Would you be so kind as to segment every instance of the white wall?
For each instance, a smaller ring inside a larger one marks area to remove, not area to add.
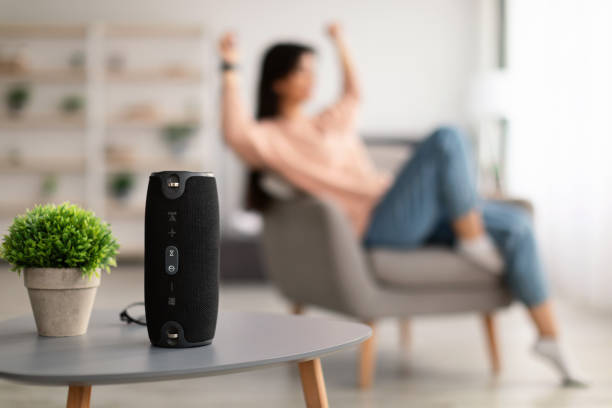
[[[232,29],[238,33],[243,56],[242,66],[248,99],[252,98],[260,56],[267,45],[279,39],[290,39],[308,42],[316,47],[320,56],[319,91],[313,105],[314,110],[332,99],[339,83],[336,62],[323,29],[324,24],[332,20],[340,20],[345,27],[358,64],[364,86],[365,101],[362,113],[361,127],[364,132],[423,132],[442,122],[467,124],[467,113],[465,107],[466,87],[477,66],[479,0],[383,0],[379,1],[323,0],[298,1],[276,0],[177,0],[173,1],[151,0],[56,0],[22,1],[0,0],[0,22],[29,22],[64,23],[100,21],[153,22],[204,22],[215,39],[221,31]],[[226,206],[234,208],[238,199],[237,168],[231,163],[220,176],[228,187],[223,193]],[[216,56],[211,54],[212,63],[216,64]],[[210,89],[218,93],[216,83]]]

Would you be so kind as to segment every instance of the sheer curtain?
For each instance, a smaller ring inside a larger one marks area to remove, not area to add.
[[[558,292],[598,307],[612,308],[612,0],[514,0],[508,2],[508,61],[513,92],[510,114],[508,185],[510,193],[531,198],[536,206],[536,227],[544,260],[550,279]]]

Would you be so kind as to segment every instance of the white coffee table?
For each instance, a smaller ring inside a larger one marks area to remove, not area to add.
[[[371,335],[370,327],[362,324],[338,320],[298,316],[243,312],[225,312],[220,314],[215,338],[212,345],[187,349],[164,349],[150,346],[145,327],[121,323],[116,311],[94,311],[87,334],[83,336],[58,338],[46,338],[37,335],[33,319],[30,315],[0,322],[0,377],[24,383],[69,386],[67,407],[89,407],[92,385],[158,381],[219,375],[283,363],[298,362],[304,395],[307,407],[328,407],[327,396],[319,357],[363,341]]]

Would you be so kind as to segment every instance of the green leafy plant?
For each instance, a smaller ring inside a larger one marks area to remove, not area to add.
[[[42,196],[48,197],[52,195],[56,192],[58,188],[58,184],[59,184],[57,175],[53,174],[48,174],[50,175],[45,176],[41,182],[40,188],[40,192]]]
[[[116,257],[119,246],[107,223],[103,222],[90,211],[85,210],[76,205],[67,202],[57,206],[53,204],[39,205],[14,219],[0,247],[0,257],[11,263],[13,271],[20,272],[25,268],[80,268],[84,277],[98,276],[98,268],[110,272],[110,266],[116,266]]]
[[[63,112],[67,114],[71,114],[79,112],[83,109],[85,103],[83,97],[79,95],[67,95],[62,99],[60,107]]]
[[[28,86],[24,84],[17,84],[8,89],[5,95],[6,104],[10,111],[14,113],[20,112],[26,105],[29,100],[30,94],[30,90]]]
[[[162,129],[162,133],[165,139],[170,143],[177,142],[186,139],[190,137],[194,134],[198,127],[190,123],[173,123],[165,125]]]
[[[133,188],[135,183],[135,176],[131,173],[125,172],[123,173],[114,174],[111,178],[109,184],[109,188],[112,195],[116,198],[126,198]]]
[[[179,154],[183,153],[187,147],[187,143],[192,136],[194,136],[198,128],[199,127],[195,124],[187,122],[183,123],[178,122],[168,124],[161,128],[161,134],[174,153]]]

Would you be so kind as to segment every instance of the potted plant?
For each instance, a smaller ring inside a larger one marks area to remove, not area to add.
[[[71,115],[80,112],[83,108],[85,103],[83,97],[79,95],[66,95],[62,100],[60,106],[61,111],[67,115]]]
[[[24,283],[27,288],[38,332],[42,336],[72,336],[84,334],[87,329],[97,289],[100,283],[100,270],[110,271],[110,266],[116,266],[115,258],[119,247],[108,224],[103,222],[91,212],[69,203],[64,203],[57,206],[52,204],[40,205],[15,218],[0,246],[0,257],[12,264],[12,270],[19,273],[24,272]]]
[[[109,189],[113,197],[117,200],[122,201],[126,201],[133,188],[135,183],[135,179],[134,174],[127,172],[122,172],[113,175],[109,182]]]
[[[188,122],[182,123],[176,122],[178,123],[171,123],[164,126],[161,130],[162,135],[169,146],[173,154],[177,155],[181,155],[186,151],[189,140],[194,135],[197,130],[197,125]]]
[[[10,114],[14,116],[18,115],[24,108],[28,102],[30,97],[30,90],[28,86],[24,84],[17,84],[7,90],[5,97],[6,104]]]
[[[53,174],[47,174],[42,180],[40,186],[40,197],[49,197],[53,195],[57,192],[59,183],[57,175]]]

